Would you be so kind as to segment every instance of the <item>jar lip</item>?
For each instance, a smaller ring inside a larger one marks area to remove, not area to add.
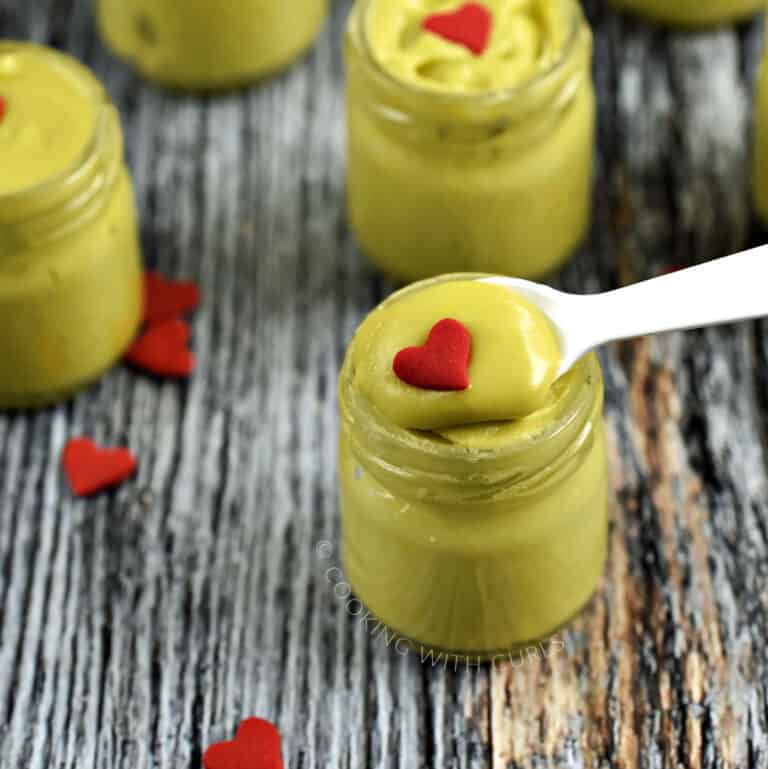
[[[421,98],[430,99],[435,103],[456,104],[480,104],[486,106],[494,106],[514,99],[530,91],[554,77],[570,58],[577,46],[584,20],[584,14],[578,0],[563,0],[570,8],[570,15],[568,36],[554,61],[547,67],[529,79],[512,87],[473,92],[457,92],[443,91],[416,86],[399,79],[385,68],[373,53],[365,24],[366,12],[374,0],[357,0],[361,7],[352,10],[351,23],[357,21],[359,32],[366,58],[378,77],[391,86],[401,89]]]
[[[58,66],[64,66],[93,92],[95,116],[93,131],[88,141],[70,164],[60,171],[36,183],[12,192],[0,193],[0,205],[7,205],[11,203],[22,203],[26,200],[38,197],[65,185],[72,179],[88,164],[98,151],[103,139],[109,128],[111,101],[103,86],[91,71],[74,57],[62,52],[37,43],[10,40],[0,42],[0,56],[8,51],[33,50],[50,59]]]
[[[500,461],[522,455],[550,442],[580,419],[586,421],[593,411],[595,400],[594,380],[600,377],[599,365],[595,355],[591,354],[580,360],[566,376],[572,376],[573,384],[563,388],[552,408],[557,415],[547,427],[533,434],[524,434],[499,447],[470,449],[463,445],[439,441],[390,422],[366,399],[361,396],[351,399],[353,407],[366,422],[366,430],[379,436],[398,449],[414,452],[420,456],[440,459],[448,461],[471,460],[473,464],[480,464],[485,460]],[[484,274],[453,273],[410,285],[394,293],[379,305],[379,309],[397,301],[405,295],[437,283],[461,280],[469,280],[488,276]],[[342,371],[340,386],[343,390],[352,386],[351,355],[349,351]],[[350,349],[355,343],[353,338]]]
[[[91,137],[82,150],[68,166],[61,171],[37,183],[10,193],[0,193],[0,205],[7,205],[11,203],[19,203],[29,199],[35,198],[67,185],[69,181],[76,177],[84,167],[86,167],[98,152],[104,137],[109,128],[109,121],[108,102],[98,106],[98,113],[93,133]]]

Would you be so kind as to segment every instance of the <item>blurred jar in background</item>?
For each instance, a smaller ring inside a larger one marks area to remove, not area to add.
[[[753,190],[756,209],[763,222],[768,226],[768,47],[764,53],[757,82],[754,116],[754,145]]]
[[[245,84],[289,65],[314,41],[327,14],[329,0],[227,0],[220,2],[213,0],[98,0],[99,25],[103,38],[116,53],[129,61],[147,78],[172,87],[194,90],[225,89]]]
[[[120,117],[100,84],[88,69],[70,57],[41,46],[7,41],[0,44],[0,332],[0,408],[25,408],[41,406],[65,399],[112,367],[133,339],[140,321],[143,297],[138,229],[131,181],[124,159]]]
[[[764,9],[764,0],[611,0],[616,7],[648,16],[664,23],[691,27],[713,25],[747,19]]]
[[[586,235],[590,221],[595,120],[595,102],[591,72],[592,37],[579,4],[573,0],[488,0],[484,3],[494,22],[486,50],[477,53],[423,29],[430,14],[456,12],[456,0],[358,0],[349,21],[346,41],[347,191],[350,223],[363,251],[379,268],[397,279],[411,281],[448,272],[479,271],[539,279],[564,263]]]

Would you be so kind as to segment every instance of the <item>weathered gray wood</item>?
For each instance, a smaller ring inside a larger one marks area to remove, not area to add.
[[[201,280],[207,299],[194,324],[199,371],[189,385],[160,384],[120,368],[67,406],[33,415],[0,417],[0,769],[139,769],[197,768],[203,745],[230,735],[240,717],[256,713],[280,723],[289,767],[362,767],[739,767],[768,767],[767,641],[768,503],[766,488],[768,341],[763,323],[624,344],[604,352],[615,503],[606,583],[586,614],[561,636],[566,646],[504,666],[461,669],[402,656],[345,609],[344,590],[325,577],[338,562],[335,475],[335,379],[346,341],[365,312],[390,289],[360,258],[344,223],[341,31],[348,0],[335,3],[331,22],[315,51],[289,73],[252,90],[215,99],[172,96],[143,84],[99,46],[86,0],[0,0],[0,35],[51,42],[85,59],[104,79],[124,115],[129,156],[140,202],[147,262],[168,272]],[[595,26],[600,125],[595,224],[588,245],[558,281],[573,290],[598,290],[723,253],[762,235],[751,231],[747,182],[751,82],[762,38],[759,24],[698,35],[672,34],[611,13],[596,1],[587,4]],[[113,495],[86,502],[73,501],[59,475],[58,456],[67,437],[86,432],[107,443],[127,442],[141,456],[139,478]]]

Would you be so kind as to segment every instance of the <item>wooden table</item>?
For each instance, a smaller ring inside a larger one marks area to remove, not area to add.
[[[763,322],[639,341],[606,350],[607,417],[615,497],[607,578],[587,612],[562,637],[564,645],[531,652],[518,664],[464,668],[403,656],[347,611],[344,585],[325,575],[338,563],[335,381],[347,340],[366,311],[391,289],[363,260],[348,233],[344,213],[341,33],[349,2],[340,0],[314,53],[286,75],[248,91],[219,98],[179,98],[145,85],[100,47],[85,0],[0,0],[0,35],[50,42],[84,59],[103,77],[124,116],[129,161],[136,179],[147,264],[202,281],[206,297],[193,329],[200,370],[188,385],[159,383],[120,367],[70,404],[38,414],[0,417],[0,769],[198,769],[203,746],[231,735],[240,717],[255,714],[275,720],[282,729],[289,769],[385,767],[768,767],[768,495],[768,336]],[[600,112],[596,214],[589,242],[556,282],[574,291],[605,289],[736,249],[762,236],[752,225],[747,187],[751,85],[761,45],[761,24],[698,35],[674,34],[617,16],[592,2]],[[88,501],[74,501],[59,472],[60,453],[67,438],[85,432],[108,444],[126,443],[140,456],[139,476],[116,493]]]

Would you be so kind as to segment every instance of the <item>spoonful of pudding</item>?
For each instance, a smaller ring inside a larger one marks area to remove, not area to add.
[[[520,295],[543,311],[550,321],[559,339],[562,356],[558,376],[563,376],[585,353],[610,342],[670,331],[697,328],[768,316],[768,245],[766,245],[602,294],[574,296],[534,282],[504,277],[483,278],[480,282],[506,287]]]

